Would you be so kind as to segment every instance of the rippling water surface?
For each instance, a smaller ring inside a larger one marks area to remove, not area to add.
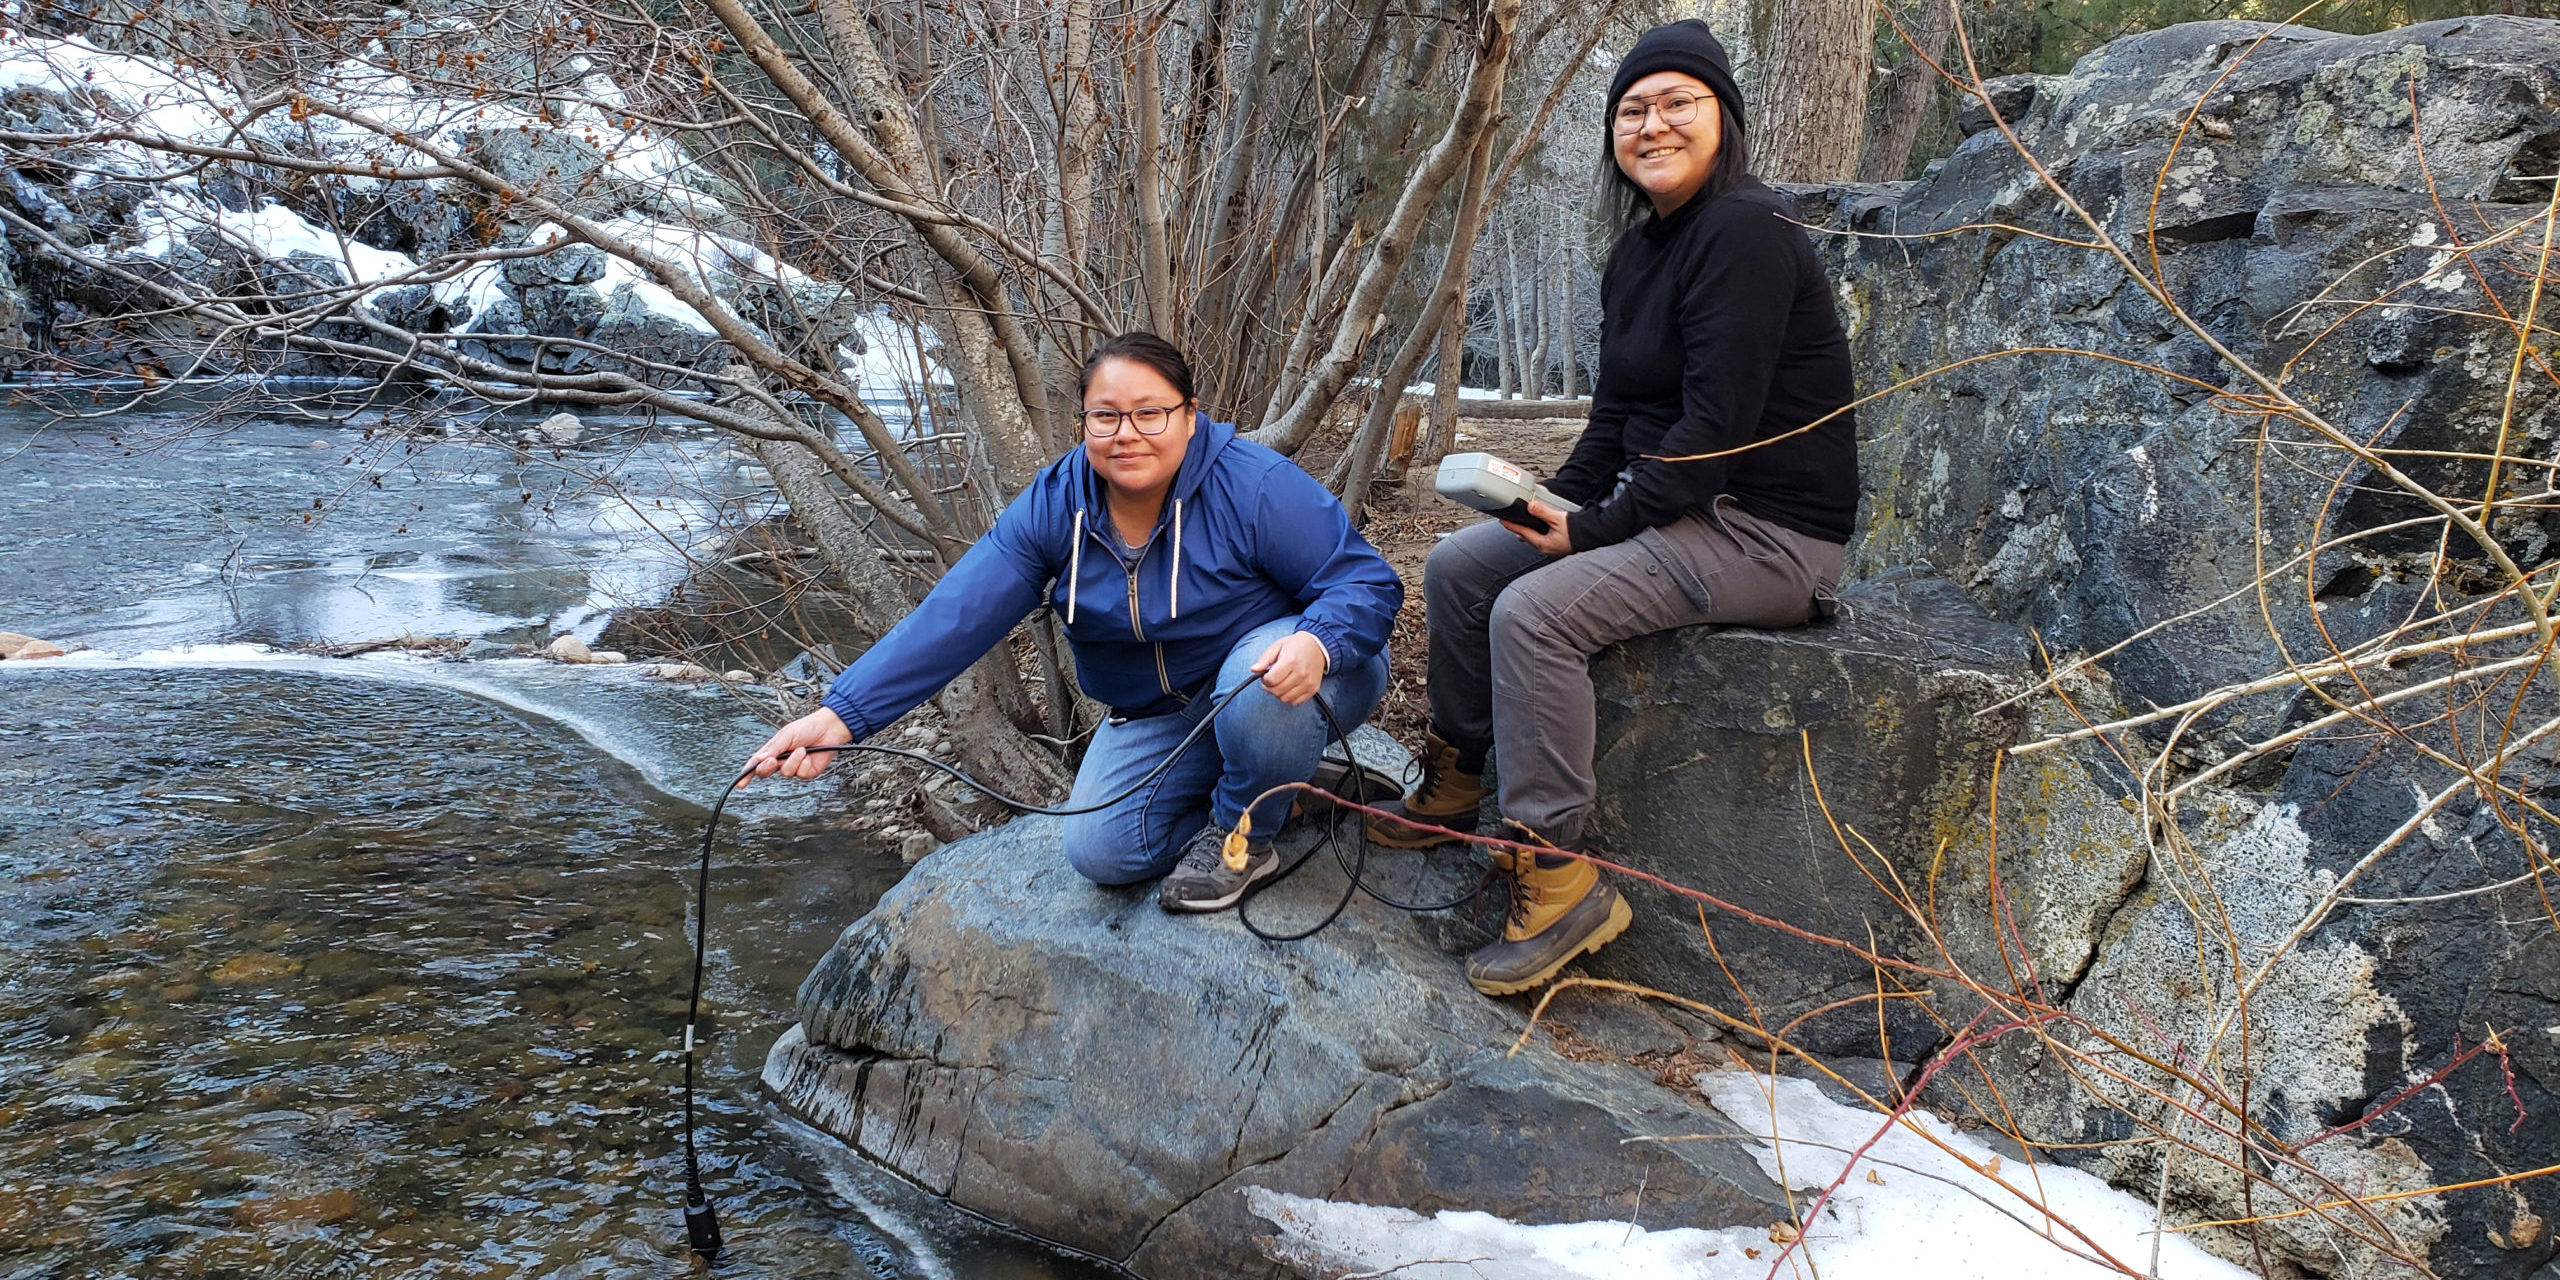
[[[692,847],[703,812],[682,798],[753,744],[757,722],[718,691],[666,689],[619,672],[514,664],[190,661],[184,648],[147,660],[0,666],[0,1276],[586,1276],[695,1273],[676,1214],[675,1105]],[[131,655],[144,646],[363,638],[311,634],[310,618],[389,634],[473,616],[484,633],[546,632],[657,571],[632,517],[455,519],[400,538],[438,586],[405,605],[370,596],[358,544],[399,517],[366,509],[371,485],[305,535],[287,521],[329,466],[295,428],[266,425],[188,454],[111,455],[94,439],[0,418],[0,502],[46,529],[0,555],[0,626]],[[898,875],[899,863],[767,802],[763,819],[726,847],[716,890],[704,1150],[733,1251],[720,1275],[1066,1277],[1085,1272],[983,1228],[784,1119],[758,1094],[753,1076],[807,966]],[[410,487],[409,509],[487,508],[485,458]],[[697,468],[707,443],[637,443],[626,467]]]

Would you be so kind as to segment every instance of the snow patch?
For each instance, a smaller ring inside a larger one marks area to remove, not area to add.
[[[251,643],[214,643],[171,646],[144,650],[123,658],[105,649],[80,648],[58,658],[6,664],[5,670],[58,669],[65,666],[113,667],[185,667],[255,663],[280,663],[306,661],[306,656]]]
[[[164,258],[194,234],[206,231],[266,259],[283,259],[298,254],[315,255],[339,266],[348,277],[347,283],[371,284],[416,273],[418,264],[404,254],[383,250],[321,228],[280,204],[270,203],[252,211],[230,211],[190,190],[173,188],[156,192],[149,204],[137,209],[134,217],[144,236],[136,252],[153,259]],[[309,286],[315,290],[332,287],[340,282],[318,279]]]
[[[152,58],[101,48],[80,37],[61,39],[37,37],[20,30],[0,33],[0,92],[28,90],[89,94],[136,131],[194,140],[218,141],[244,113],[237,96],[207,74],[180,75],[170,64]]]
[[[859,318],[855,326],[866,348],[859,354],[840,348],[837,354],[841,372],[868,396],[904,394],[952,382],[949,371],[931,356],[931,348],[917,328],[885,307],[876,307]]]
[[[1460,399],[1477,399],[1494,400],[1503,397],[1498,388],[1471,386],[1462,383],[1459,389]],[[1428,380],[1416,380],[1405,388],[1405,394],[1419,396],[1432,396],[1437,394],[1436,382]]]
[[[1700,1090],[1742,1129],[1760,1136],[1750,1151],[1766,1173],[1801,1193],[1795,1203],[1808,1210],[1824,1188],[1840,1183],[1793,1252],[1780,1262],[1791,1224],[1648,1228],[1620,1220],[1526,1227],[1485,1213],[1444,1211],[1427,1218],[1408,1210],[1308,1199],[1248,1186],[1248,1205],[1280,1228],[1274,1256],[1319,1275],[1391,1271],[1403,1280],[1786,1280],[1818,1274],[1826,1280],[2064,1280],[2149,1272],[2155,1239],[2162,1280],[2245,1280],[2247,1273],[2176,1236],[2157,1236],[2150,1205],[2076,1169],[2006,1160],[1929,1112],[1910,1112],[1900,1120],[1833,1101],[1807,1080],[1726,1071],[1701,1077]]]

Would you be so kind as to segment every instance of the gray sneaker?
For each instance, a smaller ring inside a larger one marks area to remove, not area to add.
[[[1168,912],[1208,912],[1222,910],[1237,903],[1251,884],[1278,871],[1279,861],[1274,845],[1268,839],[1247,839],[1248,857],[1243,871],[1230,870],[1221,852],[1228,829],[1212,821],[1190,840],[1178,865],[1161,883],[1158,898],[1160,906]]]

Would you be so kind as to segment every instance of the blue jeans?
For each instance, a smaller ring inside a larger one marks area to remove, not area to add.
[[[1225,694],[1241,684],[1251,684],[1192,747],[1154,780],[1106,809],[1065,819],[1062,839],[1070,865],[1099,884],[1119,886],[1169,873],[1188,839],[1212,819],[1228,827],[1264,790],[1310,779],[1333,735],[1314,699],[1289,707],[1263,689],[1250,667],[1267,647],[1296,630],[1300,619],[1293,614],[1250,631],[1231,649],[1213,685],[1176,713],[1099,726],[1084,757],[1068,804],[1077,807],[1121,792],[1156,767]],[[1382,654],[1328,673],[1319,691],[1346,732],[1367,721],[1382,697],[1389,672]],[[1297,792],[1278,794],[1253,810],[1253,832],[1271,834],[1286,820]]]

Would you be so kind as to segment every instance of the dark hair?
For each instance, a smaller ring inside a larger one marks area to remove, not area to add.
[[[1601,188],[1601,205],[1613,234],[1636,225],[1653,208],[1650,195],[1625,174],[1615,159],[1615,134],[1607,130],[1604,121],[1604,144],[1597,177]],[[1746,127],[1719,97],[1718,126],[1721,135],[1718,152],[1706,181],[1692,200],[1701,201],[1716,199],[1752,179]],[[1608,109],[1613,114],[1618,103],[1611,101]]]
[[[1188,360],[1173,344],[1156,334],[1141,330],[1133,330],[1104,339],[1093,348],[1083,366],[1079,382],[1079,396],[1088,391],[1094,371],[1106,360],[1119,359],[1140,365],[1158,374],[1175,389],[1186,403],[1195,399],[1193,373]]]

